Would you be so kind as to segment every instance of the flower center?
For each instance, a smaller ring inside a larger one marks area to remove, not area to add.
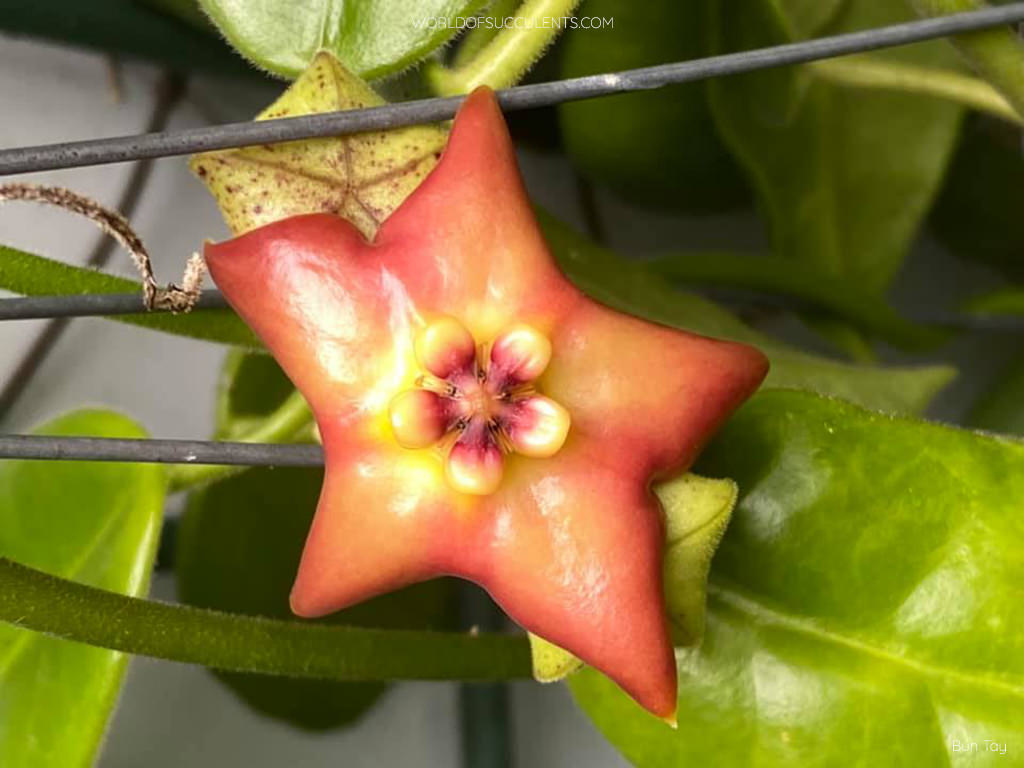
[[[395,439],[405,448],[416,449],[435,445],[445,452],[445,474],[450,485],[457,491],[477,495],[492,494],[500,484],[504,467],[504,455],[514,452],[531,457],[549,457],[564,445],[570,425],[570,415],[561,405],[537,392],[534,382],[542,374],[551,358],[551,345],[547,338],[528,325],[518,324],[509,327],[488,344],[478,346],[469,331],[454,317],[442,317],[426,327],[416,340],[415,351],[418,362],[425,372],[416,380],[416,387],[397,394],[390,403],[389,416]]]

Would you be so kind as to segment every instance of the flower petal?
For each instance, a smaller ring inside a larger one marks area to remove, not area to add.
[[[468,96],[455,119],[449,142],[436,168],[380,228],[375,241],[385,263],[406,285],[415,286],[416,301],[424,311],[456,315],[465,323],[479,343],[492,339],[505,327],[522,318],[537,325],[546,334],[580,295],[559,272],[536,222],[517,167],[514,147],[493,92],[481,87]]]
[[[603,447],[607,459],[618,466],[635,465],[638,472],[646,477],[687,469],[706,440],[743,401],[757,389],[767,372],[767,358],[751,346],[707,338],[628,316],[586,299],[560,324],[552,339],[553,351],[551,366],[540,382],[541,389],[570,411],[574,432]]]
[[[385,414],[392,395],[411,384],[416,372],[412,346],[417,315],[406,288],[380,265],[362,236],[347,222],[332,215],[316,214],[279,221],[224,243],[207,245],[205,254],[212,276],[230,303],[261,338],[320,417],[354,416],[367,410]]]
[[[644,706],[662,717],[673,714],[676,704],[676,674],[662,591],[663,522],[659,504],[640,476],[601,465],[585,443],[571,438],[558,456],[543,461],[510,457],[501,492],[486,500],[479,546],[488,560],[481,582],[509,615],[528,630],[564,648],[608,675]]]
[[[307,539],[290,601],[294,612],[307,618],[325,615],[377,595],[439,575],[434,552],[438,539],[450,528],[454,506],[441,470],[440,458],[431,451],[411,451],[383,443],[359,446],[350,444],[340,451],[331,427],[324,430],[327,461],[325,480],[314,521]]]

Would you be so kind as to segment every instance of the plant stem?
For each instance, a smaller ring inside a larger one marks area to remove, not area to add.
[[[928,95],[949,100],[1015,123],[1024,123],[1021,116],[999,91],[981,79],[951,71],[925,67],[864,56],[819,61],[808,65],[815,74],[835,84],[889,90]]]
[[[943,330],[924,326],[902,317],[881,299],[858,290],[847,280],[820,273],[804,264],[798,269],[793,269],[793,262],[787,259],[724,252],[704,253],[693,252],[662,255],[645,263],[647,267],[665,276],[696,284],[751,289],[795,298],[815,309],[824,310],[832,316],[843,318],[871,335],[900,347],[911,349],[921,349],[941,343],[949,335]]]
[[[231,437],[233,441],[253,443],[276,443],[292,441],[306,430],[312,421],[312,414],[304,398],[296,391],[291,394],[277,409],[260,422],[258,426],[243,434]],[[245,471],[245,467],[218,465],[177,465],[170,470],[170,491],[174,492],[211,482]]]
[[[472,43],[479,48],[468,60],[461,61],[451,68],[437,62],[426,65],[425,76],[432,90],[439,95],[454,95],[466,93],[481,85],[487,85],[493,88],[502,88],[515,84],[551,43],[562,27],[550,20],[568,18],[581,0],[526,0],[514,16],[522,22],[501,29],[483,45]]]
[[[452,60],[453,67],[458,68],[468,63],[479,54],[482,49],[500,32],[499,26],[483,23],[468,32],[459,43]],[[495,0],[489,8],[481,16],[482,21],[490,20],[495,21],[505,18],[513,14],[521,0]]]
[[[69,640],[133,654],[202,665],[222,670],[341,681],[378,681],[399,679],[496,681],[531,677],[529,645],[523,635],[451,633],[357,628],[284,621],[238,615],[129,597],[59,578],[0,557],[0,621]]]
[[[1024,43],[1010,28],[996,28],[952,37],[953,43],[975,71],[987,80],[1003,94],[1019,115],[1024,115]],[[920,16],[932,17],[981,9],[988,5],[984,0],[908,0]]]

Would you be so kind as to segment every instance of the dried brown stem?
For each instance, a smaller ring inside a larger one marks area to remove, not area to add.
[[[97,224],[104,232],[116,240],[130,255],[142,278],[144,299],[147,309],[159,309],[181,312],[189,311],[198,300],[202,278],[205,272],[205,264],[198,253],[192,255],[187,263],[181,288],[173,283],[161,288],[155,280],[150,257],[142,241],[125,218],[120,214],[91,199],[64,188],[21,183],[0,184],[0,203],[7,201],[23,201],[51,205],[85,217]]]

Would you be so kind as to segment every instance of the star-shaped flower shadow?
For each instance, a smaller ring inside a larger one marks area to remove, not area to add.
[[[439,165],[368,241],[350,223],[326,213],[289,218],[205,249],[210,272],[232,305],[260,336],[311,405],[322,436],[327,460],[324,486],[292,595],[292,608],[301,616],[320,616],[403,585],[445,574],[461,576],[483,585],[515,621],[606,673],[652,713],[668,718],[675,712],[676,674],[661,581],[665,521],[650,483],[687,469],[705,440],[762,381],[768,363],[756,349],[681,332],[613,311],[585,297],[560,273],[538,229],[519,174],[511,141],[492,91],[479,88],[462,105]]]

